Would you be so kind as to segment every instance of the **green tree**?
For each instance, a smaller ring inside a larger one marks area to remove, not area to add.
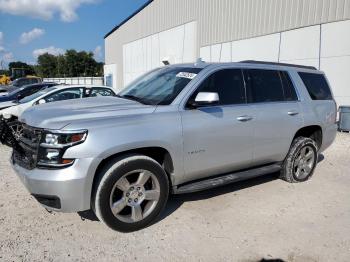
[[[103,63],[100,63],[95,60],[92,52],[81,51],[79,52],[73,49],[69,50],[68,49],[64,55],[55,56],[48,54],[43,54],[38,57],[38,71],[42,77],[82,77],[103,76]]]
[[[25,75],[34,75],[35,73],[34,67],[25,63],[20,61],[15,61],[17,62],[10,62],[9,65],[9,70],[10,74],[12,73],[12,69],[23,69]]]
[[[53,55],[47,53],[40,55],[38,58],[38,72],[41,77],[45,77],[45,78],[49,77],[49,78],[58,76],[57,75],[57,57]]]

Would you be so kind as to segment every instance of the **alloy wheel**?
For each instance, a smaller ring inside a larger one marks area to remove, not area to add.
[[[145,170],[135,170],[124,175],[116,182],[111,192],[110,199],[110,207],[113,214],[117,219],[126,223],[133,223],[141,221],[149,215],[156,207],[160,197],[160,185],[158,180],[152,172]]]
[[[310,175],[315,165],[315,159],[316,157],[315,152],[311,146],[304,146],[300,151],[295,159],[294,164],[294,173],[296,178],[300,180],[304,179]]]

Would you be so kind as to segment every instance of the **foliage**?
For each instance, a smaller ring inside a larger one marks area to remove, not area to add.
[[[34,67],[25,63],[20,61],[15,61],[17,62],[10,62],[9,65],[9,74],[11,74],[13,68],[24,69],[25,73],[25,74],[30,75],[35,75],[35,71]]]
[[[0,75],[4,75],[9,76],[10,74],[9,70],[0,70]]]
[[[38,59],[38,65],[36,69],[39,75],[44,78],[59,77],[80,77],[103,76],[103,64],[96,61],[93,57],[93,53],[91,52],[82,51],[78,52],[72,49],[73,50],[67,50],[64,55],[57,55],[57,56],[46,53],[39,56]]]

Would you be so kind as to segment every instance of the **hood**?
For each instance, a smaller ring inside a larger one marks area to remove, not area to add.
[[[119,117],[129,115],[146,114],[154,112],[156,106],[143,105],[137,102],[115,97],[94,97],[92,98],[88,98],[62,101],[60,102],[56,102],[30,107],[20,116],[19,120],[30,126],[41,128],[54,129],[61,129],[68,125],[73,124],[73,126],[78,126],[81,122],[82,128],[86,128],[87,122],[92,123],[98,120]]]

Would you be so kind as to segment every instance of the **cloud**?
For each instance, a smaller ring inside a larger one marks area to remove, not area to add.
[[[78,18],[76,11],[82,4],[86,4],[95,3],[100,0],[0,0],[0,11],[4,13],[15,15],[28,16],[45,20],[51,20],[56,13],[60,14],[60,19],[65,22],[72,22]]]
[[[96,47],[93,53],[94,55],[94,57],[96,60],[100,60],[102,57],[102,48],[100,45]]]
[[[62,54],[66,51],[61,48],[57,48],[53,46],[50,46],[50,47],[39,49],[34,50],[33,53],[33,57],[36,58],[41,55],[46,53],[54,55],[57,55]]]
[[[6,52],[8,53],[4,53],[4,55],[3,55],[1,60],[6,63],[12,62],[14,59],[13,53],[11,52]]]
[[[35,28],[31,30],[32,31],[22,33],[20,37],[20,43],[22,44],[26,44],[40,37],[44,34],[45,34],[45,30],[37,28]]]
[[[0,31],[0,53],[4,53],[6,50],[4,46],[2,46],[2,45],[4,38],[4,33]]]

